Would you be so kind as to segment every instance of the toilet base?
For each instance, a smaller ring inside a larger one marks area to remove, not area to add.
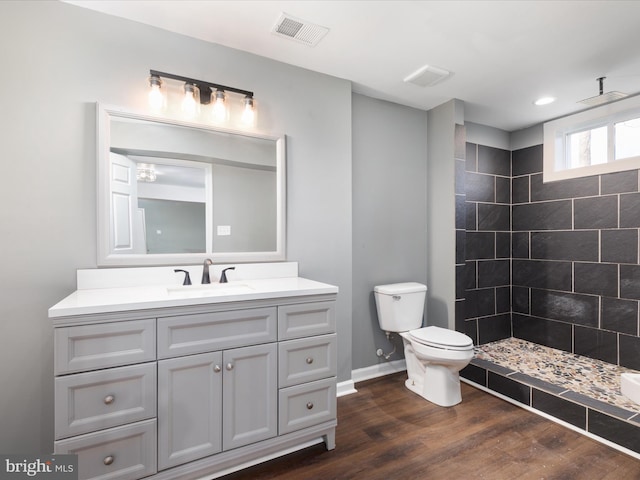
[[[414,345],[407,333],[401,333],[404,343],[408,380],[404,383],[408,389],[436,405],[447,407],[456,405],[462,401],[459,371],[467,365],[473,356],[473,350],[461,351],[441,350],[419,344]]]
[[[440,366],[436,367],[432,366],[427,368],[424,378],[418,376],[413,378],[409,377],[405,382],[405,387],[429,401],[439,406],[448,407],[456,405],[462,402],[459,375],[452,373],[448,368]]]

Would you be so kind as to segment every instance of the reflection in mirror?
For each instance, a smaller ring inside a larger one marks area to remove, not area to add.
[[[98,206],[99,210],[98,265],[144,265],[199,262],[208,257],[217,262],[270,261],[284,259],[284,181],[285,175],[284,138],[214,129],[206,126],[150,117],[98,106],[98,176]]]

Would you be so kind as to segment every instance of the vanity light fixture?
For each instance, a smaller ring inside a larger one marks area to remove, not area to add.
[[[212,114],[214,121],[219,123],[228,120],[228,113],[226,103],[226,98],[224,90],[217,89],[212,95],[213,101]]]
[[[150,107],[154,110],[160,110],[164,107],[166,103],[166,99],[164,94],[162,90],[162,81],[160,77],[156,75],[151,75],[149,78],[150,90],[148,94],[148,98]]]
[[[198,113],[200,105],[211,105],[211,114],[214,121],[218,123],[229,121],[229,105],[227,99],[227,93],[233,93],[243,95],[243,109],[241,123],[247,126],[252,126],[255,121],[255,108],[253,92],[236,88],[162,72],[150,70],[149,83],[150,87],[149,96],[149,104],[152,109],[159,110],[166,106],[166,92],[163,92],[163,79],[169,79],[184,82],[185,96],[182,101],[182,110],[185,115],[194,116]]]
[[[243,100],[244,106],[241,121],[244,125],[250,126],[254,125],[255,121],[255,115],[254,102],[252,97],[246,96]]]
[[[200,100],[200,93],[198,88],[195,84],[185,83],[184,86],[184,97],[182,101],[181,106],[182,111],[186,116],[190,117],[194,117],[198,113]]]

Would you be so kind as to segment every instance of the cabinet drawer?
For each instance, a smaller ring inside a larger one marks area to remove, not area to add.
[[[336,351],[337,341],[336,334],[286,341],[279,344],[279,387],[286,387],[325,378],[336,376],[337,368],[337,358]]]
[[[278,332],[280,340],[298,338],[335,332],[335,302],[318,302],[316,303],[311,303],[282,306],[278,307]]]
[[[111,427],[149,418],[156,416],[156,363],[149,363],[140,365],[128,366],[55,378],[55,426],[56,438],[61,438]]]
[[[275,307],[264,308],[168,317],[158,319],[158,358],[166,358],[212,351],[241,346],[271,342],[275,341],[277,336],[277,315]]]
[[[155,360],[155,319],[144,319],[146,320],[126,321],[102,324],[74,326],[58,328],[54,330],[56,348],[54,369],[56,375],[143,362]]]
[[[336,377],[329,379],[322,380],[279,390],[279,434],[284,434],[331,420],[336,419]]]
[[[63,440],[55,441],[55,454],[78,454],[78,480],[94,479],[107,480],[134,480],[156,473],[156,420],[154,419]]]

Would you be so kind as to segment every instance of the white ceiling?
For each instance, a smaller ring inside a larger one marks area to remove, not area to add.
[[[591,0],[547,1],[365,1],[246,1],[93,0],[68,2],[89,8],[352,81],[354,91],[378,98],[427,110],[456,97],[465,102],[465,120],[513,131],[585,108],[578,101],[598,94],[597,77],[606,76],[604,91],[615,90],[630,94],[640,93],[640,1]],[[329,32],[314,48],[270,33],[281,12],[329,28]],[[454,72],[450,78],[432,87],[421,87],[403,82],[403,78],[427,64]],[[531,103],[540,96],[558,97],[555,103],[541,108]]]

